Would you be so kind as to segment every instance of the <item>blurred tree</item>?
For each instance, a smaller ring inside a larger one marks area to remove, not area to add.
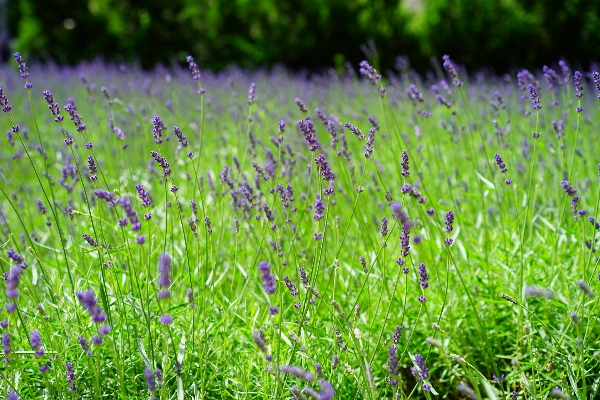
[[[562,57],[584,63],[591,61],[600,49],[600,0],[266,0],[88,0],[75,2],[64,0],[8,0],[9,30],[16,38],[12,46],[14,50],[43,59],[52,59],[62,63],[74,63],[101,55],[106,59],[118,61],[138,61],[143,67],[153,67],[156,63],[183,62],[187,54],[192,54],[203,68],[220,69],[232,64],[248,67],[268,66],[281,62],[289,67],[318,69],[341,64],[345,58],[355,65],[365,57],[359,46],[372,39],[377,48],[382,70],[392,67],[396,55],[407,54],[416,69],[432,68],[428,57],[448,54],[471,70],[493,65],[498,72],[513,67],[538,67]]]

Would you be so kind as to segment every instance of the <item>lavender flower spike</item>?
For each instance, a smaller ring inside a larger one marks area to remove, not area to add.
[[[19,294],[18,289],[17,291],[20,281],[20,275],[23,270],[21,266],[17,265],[12,267],[9,272],[8,276],[6,280],[7,286],[6,294],[9,299],[9,303],[6,304],[6,311],[11,312],[16,311],[16,305],[15,301]]]
[[[94,294],[93,290],[90,289],[84,292],[77,292],[76,294],[81,303],[88,311],[93,321],[97,323],[103,323],[106,319],[106,314],[104,314],[98,304]]]
[[[458,386],[458,390],[470,399],[475,400],[479,399],[478,398],[478,397],[474,390],[467,385],[461,382]]]
[[[280,371],[285,374],[289,374],[295,376],[300,379],[310,382],[314,381],[314,376],[313,374],[298,367],[294,366],[293,366],[286,365],[278,367]]]
[[[262,273],[263,284],[265,288],[266,293],[270,295],[271,294],[275,293],[276,289],[274,276],[271,274],[271,270],[269,265],[266,261],[259,262],[259,268]]]
[[[28,70],[24,61],[24,60],[21,55],[17,52],[13,54],[16,62],[17,62],[22,79],[23,78],[27,78],[29,75]]]
[[[541,109],[542,108],[540,98],[534,85],[529,83],[528,88],[533,104],[533,108],[537,110]]]
[[[166,253],[162,253],[159,259],[159,281],[160,291],[158,295],[159,299],[168,299],[171,295],[169,288],[171,284],[171,278],[170,276],[172,267],[171,266],[171,257]]]
[[[71,384],[68,388],[69,391],[76,391],[77,387],[73,384],[75,381],[75,377],[73,368],[73,364],[71,362],[67,362],[65,365],[66,369],[66,382]]]
[[[453,78],[453,82],[455,86],[459,87],[463,85],[463,82],[458,79],[458,73],[448,55],[444,55],[443,57],[444,63],[443,61],[443,66],[447,73]]]
[[[588,296],[589,297],[594,297],[595,294],[591,289],[586,283],[586,282],[582,280],[578,280],[578,285],[582,292]]]

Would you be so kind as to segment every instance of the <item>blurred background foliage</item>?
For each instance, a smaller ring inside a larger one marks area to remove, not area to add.
[[[332,66],[342,70],[347,60],[355,66],[366,56],[360,46],[373,40],[382,70],[394,67],[395,56],[406,55],[416,70],[431,69],[431,56],[451,55],[456,62],[466,65],[471,71],[491,67],[498,73],[514,67],[538,68],[561,58],[584,65],[596,59],[600,49],[600,0],[253,0],[0,0],[2,56],[5,60],[14,50],[25,54],[28,60],[53,61],[63,64],[72,64],[99,56],[117,62],[136,62],[147,69],[161,63],[184,62],[186,55],[191,54],[202,68],[221,69],[232,64],[251,68],[281,64],[293,69],[319,70]]]

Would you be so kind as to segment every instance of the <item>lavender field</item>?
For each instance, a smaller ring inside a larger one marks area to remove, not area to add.
[[[437,72],[420,77],[399,57],[397,70],[380,74],[366,61],[343,72],[330,71],[321,75],[293,74],[282,69],[250,72],[233,68],[220,73],[201,72],[189,56],[189,69],[160,67],[152,72],[97,62],[71,68],[25,64],[24,60],[0,67],[0,103],[5,136],[0,142],[0,263],[3,273],[0,324],[3,357],[0,392],[7,399],[381,399],[592,399],[600,397],[600,271],[596,254],[600,213],[600,76],[595,71],[573,71],[564,61],[536,72],[518,71],[501,77],[464,72],[445,55]]]

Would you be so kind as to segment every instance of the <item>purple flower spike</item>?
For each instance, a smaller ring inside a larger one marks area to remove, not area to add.
[[[576,93],[576,97],[578,98],[582,98],[583,96],[583,75],[580,71],[576,71],[574,74],[574,82]]]
[[[279,366],[279,370],[283,373],[292,375],[300,379],[304,380],[308,382],[312,382],[314,380],[314,376],[313,374],[298,367],[294,366],[287,365]]]
[[[479,398],[475,392],[472,388],[461,382],[458,386],[458,390],[470,399],[475,400]]]
[[[4,93],[3,88],[4,87],[0,86],[0,107],[2,107],[2,111],[6,113],[8,113],[10,112],[12,108],[9,104],[6,96]]]
[[[506,165],[505,164],[502,158],[499,154],[496,153],[494,156],[496,161],[496,163],[500,169],[501,174],[502,173],[506,173],[507,171]]]
[[[12,301],[6,305],[6,309],[9,313],[16,309],[15,299],[19,296],[18,288],[20,281],[20,275],[23,270],[19,265],[11,267],[8,275],[6,279],[7,285],[6,296]]]
[[[259,262],[259,269],[262,273],[263,284],[265,288],[266,293],[270,295],[275,293],[276,289],[274,276],[271,274],[271,270],[269,265],[266,261]]]
[[[9,356],[12,351],[10,335],[6,332],[2,334],[1,342],[2,340],[3,351],[6,357],[4,358],[3,362],[6,364],[10,363]]]
[[[18,394],[14,391],[10,391],[7,395],[7,400],[19,400],[19,398]]]
[[[446,213],[445,218],[446,231],[449,232],[453,231],[454,215],[454,214],[451,210]]]
[[[416,366],[412,367],[411,371],[417,380],[425,380],[429,378],[429,370],[425,363],[425,362],[421,354],[415,354],[415,360]]]
[[[402,152],[402,159],[401,164],[402,170],[401,175],[406,178],[410,175],[409,170],[409,160],[408,153],[405,149]]]
[[[155,143],[159,145],[163,143],[162,134],[162,121],[160,117],[161,116],[155,115],[153,121],[153,136],[155,139]]]
[[[159,259],[159,281],[160,291],[158,296],[160,299],[164,299],[169,298],[171,294],[169,288],[171,284],[171,278],[170,276],[172,268],[171,265],[171,257],[166,253],[162,253]]]
[[[360,74],[364,76],[370,81],[372,85],[377,85],[381,78],[381,76],[374,67],[373,67],[365,60],[364,60],[360,62],[359,66],[359,70]]]
[[[95,323],[101,323],[105,322],[106,318],[106,314],[104,314],[99,306],[95,297],[94,291],[90,289],[84,292],[77,292],[76,294],[80,301],[83,306],[85,307]]]
[[[398,376],[400,371],[399,370],[399,361],[397,353],[398,348],[396,344],[391,344],[389,351],[388,366],[388,370],[391,376],[390,378],[390,382],[392,386],[396,386],[399,382],[392,376]]]
[[[187,137],[183,135],[182,131],[177,126],[173,126],[173,131],[177,137],[182,147],[186,147],[188,146]]]
[[[146,365],[144,371],[144,376],[145,374],[147,388],[150,393],[152,393],[156,391],[156,383],[154,374],[152,370],[149,366]]]
[[[463,85],[463,82],[458,79],[458,73],[448,55],[444,55],[443,57],[444,63],[443,61],[443,66],[446,71],[452,78],[455,85],[455,86],[459,87]]]
[[[16,62],[17,62],[22,79],[23,78],[27,78],[29,75],[28,70],[24,61],[24,60],[21,55],[17,52],[13,54]]]
[[[30,343],[33,349],[34,349],[34,353],[36,357],[42,357],[45,353],[43,348],[42,347],[42,342],[41,337],[38,331],[37,330],[33,330],[30,334]]]
[[[192,56],[188,55],[186,58],[186,62],[187,61],[189,65],[189,69],[191,70],[192,74],[194,80],[199,80],[201,76],[200,73],[199,69]]]
[[[541,109],[542,108],[540,98],[534,85],[529,83],[528,88],[533,104],[533,108],[537,110]]]
[[[137,231],[141,229],[141,224],[138,218],[136,213],[133,209],[130,199],[126,196],[121,199],[120,198],[120,203],[124,209],[127,216],[131,224],[132,228],[133,231]]]
[[[136,189],[141,200],[143,208],[144,207],[148,207],[152,204],[152,200],[149,194],[144,188],[141,184],[136,184]]]
[[[76,391],[77,387],[73,384],[75,381],[75,377],[74,372],[73,365],[70,361],[65,364],[66,370],[66,381],[71,384],[68,388],[69,391]]]
[[[314,215],[313,217],[315,221],[317,221],[321,220],[324,216],[323,214],[325,209],[324,203],[322,201],[318,196],[317,198],[314,207]]]

